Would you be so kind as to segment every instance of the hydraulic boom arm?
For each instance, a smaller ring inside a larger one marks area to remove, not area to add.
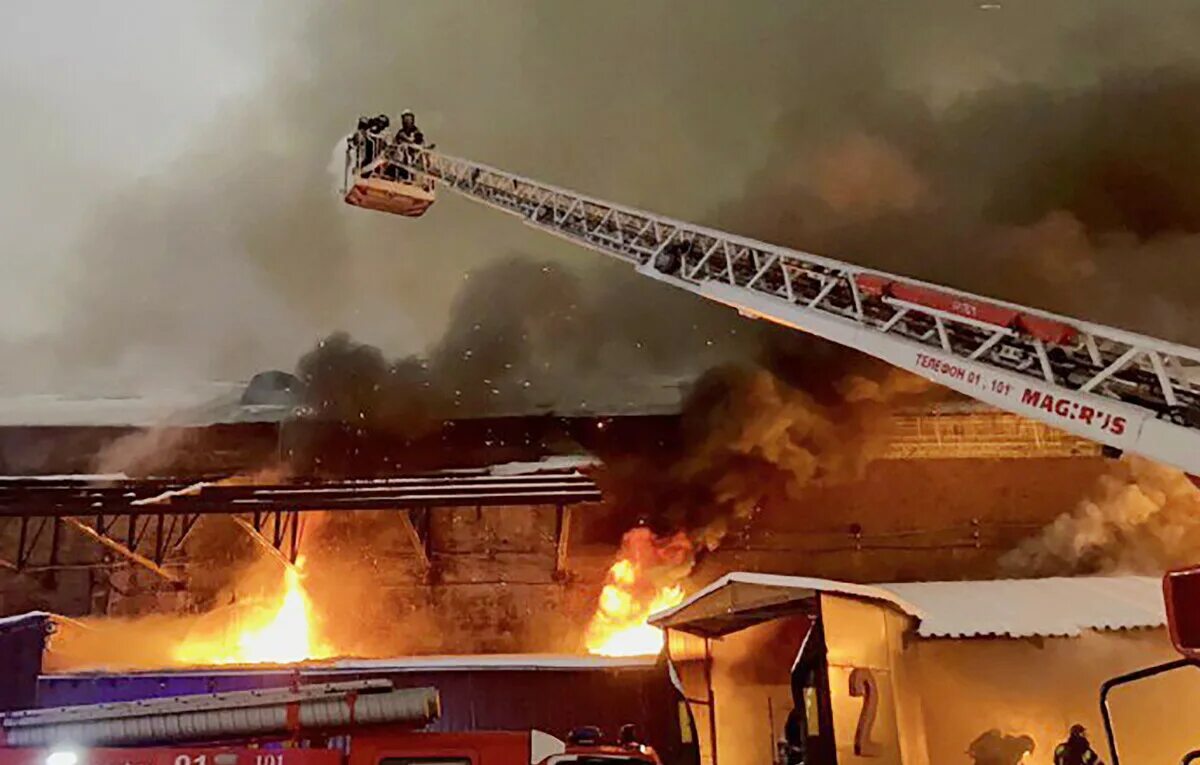
[[[523,220],[526,224],[631,264],[639,273],[733,307],[745,315],[767,319],[859,350],[1002,409],[1020,414],[1121,450],[1137,453],[1200,476],[1200,350],[1125,331],[973,295],[702,227],[597,199],[421,147],[402,145],[390,148],[390,160],[426,185],[431,181]]]

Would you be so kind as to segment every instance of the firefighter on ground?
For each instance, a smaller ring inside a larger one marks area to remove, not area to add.
[[[1103,765],[1087,738],[1085,729],[1082,725],[1076,724],[1070,728],[1068,739],[1056,748],[1054,754],[1054,765]]]
[[[786,719],[782,738],[777,744],[776,761],[778,765],[803,765],[805,758],[805,743],[807,722],[802,708],[793,708]]]

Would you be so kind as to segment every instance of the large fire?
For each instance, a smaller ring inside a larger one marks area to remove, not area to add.
[[[658,611],[677,605],[683,600],[684,592],[680,581],[690,570],[692,563],[692,544],[684,533],[658,539],[647,527],[636,527],[625,534],[617,560],[610,569],[594,615],[586,633],[585,644],[590,653],[607,656],[627,656],[654,655],[662,650],[665,639],[661,630],[646,623],[649,616]]]
[[[253,604],[223,625],[216,633],[190,637],[175,649],[175,659],[187,665],[218,665],[272,663],[289,663],[312,659],[328,658],[333,652],[316,634],[312,605],[303,585],[303,558],[299,558],[295,565],[286,566],[282,593],[278,598]]]

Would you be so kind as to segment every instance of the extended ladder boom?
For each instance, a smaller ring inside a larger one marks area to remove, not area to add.
[[[745,315],[763,318],[852,347],[1004,410],[1023,415],[1121,450],[1137,453],[1200,476],[1200,350],[1133,333],[957,291],[722,232],[597,199],[421,147],[402,145],[390,148],[392,162],[424,181],[433,180],[456,192],[522,219],[526,224],[629,263],[642,274],[734,307]]]

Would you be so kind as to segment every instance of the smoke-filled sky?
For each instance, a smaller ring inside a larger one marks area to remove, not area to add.
[[[503,0],[126,2],[103,6],[62,0],[8,7],[0,33],[0,212],[5,278],[0,281],[0,387],[25,391],[144,392],[199,379],[243,379],[264,368],[288,368],[321,337],[342,329],[396,357],[434,345],[454,312],[459,325],[488,306],[486,282],[455,303],[471,271],[507,285],[505,264],[524,257],[561,264],[588,307],[598,359],[613,358],[615,381],[649,368],[685,375],[739,354],[738,319],[463,200],[444,198],[419,224],[346,207],[332,192],[333,147],[359,114],[415,109],[426,134],[444,149],[600,196],[853,260],[1196,343],[1200,341],[1200,266],[1195,255],[1200,217],[1200,7],[1190,0],[1045,0],[1041,2],[871,1],[613,0],[603,3]],[[676,336],[641,350],[629,329],[647,325]],[[666,346],[677,357],[665,369],[648,358]]]

